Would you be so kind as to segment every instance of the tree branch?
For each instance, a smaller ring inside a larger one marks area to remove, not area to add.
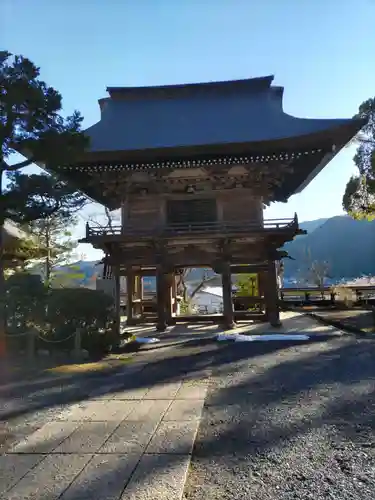
[[[1,170],[4,171],[17,171],[17,170],[28,166],[34,163],[34,159],[28,159],[21,162],[17,163],[13,165],[9,165],[4,159],[1,163]]]

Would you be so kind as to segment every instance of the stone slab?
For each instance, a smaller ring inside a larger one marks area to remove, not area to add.
[[[151,417],[153,421],[158,422],[160,421],[171,404],[171,400],[143,400],[135,402],[133,405],[133,410],[127,415],[126,420],[133,421],[140,421],[149,420]]]
[[[194,421],[174,422],[162,421],[151,440],[146,450],[146,453],[153,454],[160,454],[164,453],[175,454],[191,454],[194,444],[195,438],[199,424],[199,420]]]
[[[158,425],[160,418],[156,420],[150,414],[150,420],[134,422],[135,421],[126,421],[121,424],[99,450],[99,453],[116,453],[121,454],[140,453],[144,452],[154,433]]]
[[[111,421],[120,422],[129,415],[129,414],[134,408],[135,402],[131,401],[93,401],[83,404],[77,404],[67,407],[59,416],[59,420],[82,421],[97,421],[102,422]]]
[[[82,470],[92,457],[91,455],[48,455],[44,460],[31,470],[10,490],[6,494],[6,500],[57,500],[64,491]]]
[[[164,421],[185,421],[198,420],[200,419],[204,403],[204,400],[179,400],[175,399],[172,403],[165,414],[163,418]]]
[[[99,394],[99,389],[96,395],[90,397],[94,399],[99,400],[139,400],[143,399],[149,390],[149,387],[139,389],[125,390],[117,385],[114,390],[113,386],[111,390],[105,390]]]
[[[108,399],[112,399],[111,396],[114,392],[120,390],[120,384],[118,381],[117,383],[113,382],[112,383],[104,385],[97,387],[91,391],[90,391],[89,395],[89,399],[96,400]]]
[[[181,382],[177,382],[173,383],[168,383],[161,385],[157,385],[151,388],[146,394],[144,398],[147,399],[157,400],[158,399],[173,399],[176,395],[181,386]]]
[[[212,375],[212,369],[208,368],[210,369],[206,369],[191,371],[183,376],[183,382],[191,382],[203,384],[208,384],[209,380]]]
[[[50,453],[56,448],[79,427],[79,423],[75,422],[61,421],[56,422],[48,422],[38,430],[11,448],[10,453],[26,453],[30,454],[37,453]]]
[[[56,453],[76,453],[80,454],[85,453],[95,453],[102,446],[115,430],[118,425],[116,422],[85,422],[74,432],[53,451]]]
[[[120,500],[180,500],[182,497],[190,459],[189,455],[172,455],[166,454],[156,455],[143,455]]]
[[[184,382],[176,395],[176,399],[195,399],[202,400],[206,398],[207,392],[207,384],[197,383],[199,382],[188,381],[190,382]]]
[[[140,459],[140,455],[112,455],[96,455],[83,471],[65,492],[59,500],[118,500],[138,463]]]
[[[45,458],[45,455],[40,455],[34,454],[32,455],[0,455],[0,495],[2,495],[11,488],[30,470]]]

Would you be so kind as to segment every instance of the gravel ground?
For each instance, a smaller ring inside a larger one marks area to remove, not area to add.
[[[212,381],[197,439],[185,492],[185,500],[244,499],[270,500],[299,499],[359,499],[375,499],[375,341],[357,340],[353,337],[337,337],[330,340],[312,342],[301,345],[266,343],[232,344],[218,348],[215,356]]]
[[[101,385],[122,384],[123,388],[138,387],[166,382],[185,374],[199,378],[205,375],[206,368],[212,367],[211,385],[197,439],[185,492],[185,500],[248,499],[266,500],[303,499],[359,499],[364,500],[375,499],[375,341],[338,336],[330,340],[319,339],[315,341],[296,345],[286,342],[226,344],[201,340],[167,350],[161,349],[138,355],[149,363],[141,373],[133,376],[115,377],[109,376],[98,379],[78,380],[62,385],[58,382],[30,391],[27,387],[11,394],[0,393],[0,441],[0,449],[3,453],[16,441],[40,427],[57,413],[65,403],[87,399],[89,392]]]

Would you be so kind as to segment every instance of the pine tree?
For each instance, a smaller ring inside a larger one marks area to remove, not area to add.
[[[1,51],[0,56],[0,194],[3,195],[3,178],[5,172],[16,172],[29,165],[36,164],[53,171],[64,165],[70,164],[86,148],[88,139],[81,131],[82,116],[77,111],[67,118],[61,117],[62,103],[62,97],[54,88],[49,86],[39,78],[40,70],[28,59],[22,56],[14,56],[6,51]],[[3,230],[0,231],[0,354],[4,353],[5,345],[5,298],[4,254]],[[0,207],[0,228],[2,228],[9,211],[15,211],[14,207],[6,205],[11,201],[9,197],[1,196]],[[56,211],[56,206],[52,203],[45,205],[42,198],[37,207],[39,211],[38,218],[50,215]],[[26,159],[15,164],[10,161],[14,152],[22,153]],[[21,198],[26,199],[25,193],[31,193],[31,187],[26,186]],[[26,218],[32,221],[31,215],[37,211],[30,209]]]
[[[375,97],[365,101],[360,105],[358,113],[355,117],[365,119],[367,122],[358,135],[356,139],[358,145],[356,153],[353,159],[359,173],[351,177],[347,184],[343,199],[343,209],[356,219],[364,219],[373,220],[375,217]]]
[[[58,267],[68,263],[77,245],[71,238],[71,232],[67,227],[72,226],[76,220],[72,219],[61,218],[57,213],[48,217],[31,222],[28,226],[29,231],[37,245],[43,255],[38,261],[41,266],[41,275],[43,280],[48,286],[52,285],[54,280],[58,274]]]

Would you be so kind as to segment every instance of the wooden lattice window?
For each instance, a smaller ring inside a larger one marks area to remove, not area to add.
[[[168,200],[167,205],[167,220],[168,224],[190,224],[210,222],[217,222],[217,214],[216,199],[192,199],[188,200],[184,200]]]

